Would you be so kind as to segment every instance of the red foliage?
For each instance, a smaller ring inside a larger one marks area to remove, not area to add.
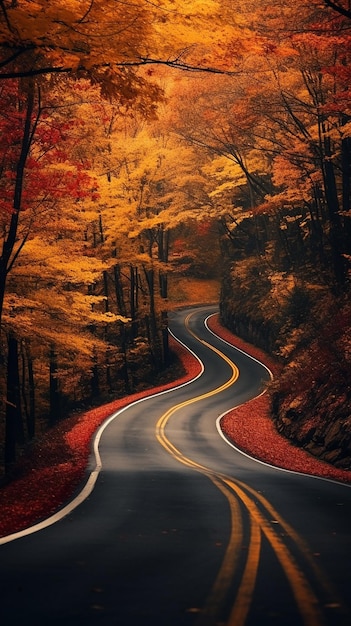
[[[41,201],[45,198],[45,206],[61,198],[68,198],[74,201],[84,198],[96,198],[96,183],[82,165],[72,160],[72,141],[69,137],[73,122],[65,120],[64,116],[54,115],[50,112],[42,110],[39,120],[35,119],[38,111],[34,110],[32,117],[32,127],[33,135],[29,152],[26,156],[25,170],[23,182],[21,212],[31,209],[37,209]],[[0,133],[1,137],[0,156],[0,218],[9,219],[13,211],[17,170],[22,148],[23,132],[26,116],[26,96],[21,90],[20,81],[6,81],[1,87],[2,107],[0,113]]]
[[[211,230],[213,224],[211,220],[209,219],[203,219],[196,224],[196,230],[199,236],[205,236],[209,234]]]

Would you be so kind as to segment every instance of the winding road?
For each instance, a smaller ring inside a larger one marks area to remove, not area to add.
[[[231,408],[261,393],[271,373],[262,364],[213,335],[206,326],[206,318],[215,309],[202,307],[172,313],[170,331],[200,359],[204,370],[195,380],[170,391],[154,395],[130,405],[107,420],[97,435],[86,486],[67,507],[55,517],[25,533],[0,540],[0,625],[5,626],[78,626],[345,626],[351,623],[350,595],[351,587],[351,490],[349,486],[277,469],[249,458],[227,442],[220,430],[220,417]]]

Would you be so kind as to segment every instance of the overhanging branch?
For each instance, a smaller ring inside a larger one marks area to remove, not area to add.
[[[113,68],[113,67],[121,69],[126,68],[133,68],[142,67],[148,65],[159,65],[184,71],[200,73],[208,73],[231,76],[240,75],[244,74],[244,71],[231,71],[209,66],[200,66],[192,65],[176,59],[170,60],[146,58],[142,57],[133,61],[127,61],[113,64],[109,63],[94,66],[94,69]],[[75,68],[60,66],[62,67],[44,66],[46,67],[33,68],[25,70],[18,70],[4,72],[0,72],[0,80],[22,78],[31,77],[48,74],[73,73],[85,72],[89,73],[89,70],[83,66],[79,66]]]
[[[42,68],[35,68],[27,70],[7,72],[3,73],[0,72],[0,80],[21,78],[32,77],[40,75],[59,73],[69,73],[73,71],[73,68],[55,67],[44,67]]]

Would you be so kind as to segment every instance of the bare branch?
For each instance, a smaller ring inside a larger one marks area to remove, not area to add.
[[[84,14],[78,21],[78,23],[83,23],[90,13],[93,7],[94,3],[95,0],[91,0],[89,6]]]
[[[15,52],[10,56],[4,60],[2,61],[0,61],[0,68],[4,67],[10,64],[15,60],[21,55],[25,53],[30,48],[24,49],[21,48]]]
[[[330,8],[342,15],[350,19],[351,19],[351,11],[341,6],[338,2],[334,2],[333,0],[324,0],[325,4]]]
[[[180,58],[166,60],[141,57],[133,61],[127,61],[113,64],[107,63],[95,66],[95,69],[99,69],[113,67],[121,69],[131,67],[140,67],[148,65],[159,65],[177,69],[189,72],[206,73],[210,73],[222,75],[233,76],[245,74],[247,72],[241,71],[231,71],[209,66],[197,66],[189,64],[180,60]],[[83,65],[76,68],[68,67],[49,67],[42,67],[25,70],[0,73],[0,80],[16,78],[22,78],[47,74],[72,73],[88,71]]]
[[[0,80],[21,78],[32,77],[40,75],[58,73],[70,73],[72,70],[72,68],[68,68],[60,67],[57,68],[53,67],[43,67],[39,68],[19,71],[8,72],[4,73],[0,73]]]
[[[11,33],[15,32],[15,30],[12,25],[9,19],[8,14],[6,9],[5,4],[3,0],[0,0],[0,8],[5,20],[7,27]]]

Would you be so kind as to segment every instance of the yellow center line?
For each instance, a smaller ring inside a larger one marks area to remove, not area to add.
[[[308,562],[316,578],[326,594],[330,597],[330,601],[342,605],[342,600],[338,596],[337,592],[333,589],[330,582],[312,557],[311,552],[308,546],[305,542],[291,526],[285,521],[264,496],[246,484],[235,478],[235,484],[240,486],[248,492],[252,494],[254,498],[262,504],[273,520],[279,524],[282,529],[293,541]]]
[[[245,568],[239,588],[237,593],[237,597],[233,607],[228,621],[227,626],[244,626],[250,607],[257,577],[261,546],[261,529],[256,520],[251,517],[250,544]]]
[[[165,428],[171,416],[179,410],[194,403],[211,397],[227,389],[236,382],[239,377],[239,370],[235,364],[227,357],[218,350],[206,342],[199,340],[205,345],[218,354],[231,367],[232,374],[228,380],[222,385],[203,394],[193,397],[178,404],[172,407],[164,414],[160,417],[156,424],[156,436],[160,443],[172,454],[180,460],[182,459],[187,464],[196,464],[183,456],[181,452],[168,440],[165,434]],[[207,469],[199,465],[198,468]]]
[[[251,602],[257,576],[261,544],[261,532],[264,533],[275,553],[285,573],[306,626],[321,626],[323,620],[318,606],[318,602],[310,586],[287,547],[250,497],[245,493],[244,489],[263,505],[268,513],[277,521],[299,548],[303,549],[303,542],[297,534],[278,514],[270,503],[257,492],[246,484],[216,472],[186,457],[166,436],[165,429],[172,415],[181,409],[194,403],[220,393],[231,386],[239,378],[239,371],[236,365],[224,354],[210,344],[198,338],[188,327],[188,315],[186,322],[189,332],[201,342],[227,362],[233,373],[226,383],[210,391],[175,405],[159,418],[156,425],[156,437],[160,444],[178,461],[208,476],[227,498],[231,512],[231,535],[221,567],[200,618],[199,626],[206,626],[213,623],[213,616],[218,614],[233,578],[243,537],[243,531],[238,498],[243,503],[250,515],[251,524],[249,548],[245,567],[234,605],[227,626],[244,626]],[[233,497],[233,491],[237,498]]]
[[[221,490],[228,500],[231,513],[231,533],[222,564],[201,616],[201,626],[213,623],[213,616],[217,615],[232,581],[242,543],[243,536],[241,515],[237,500],[218,478],[212,470],[184,456],[179,449],[170,442],[165,433],[166,426],[172,416],[179,410],[196,402],[213,396],[227,389],[236,382],[239,376],[239,369],[231,360],[213,346],[205,341],[201,340],[188,328],[189,332],[204,345],[216,353],[228,363],[232,373],[229,379],[222,385],[210,391],[177,404],[160,417],[156,425],[156,437],[160,444],[178,461],[208,476],[215,485]],[[189,317],[185,320],[187,325]]]
[[[272,527],[271,523],[265,519],[263,515],[259,510],[257,506],[237,484],[231,480],[225,480],[226,484],[232,488],[237,494],[245,505],[250,514],[260,527],[262,531],[266,536],[278,559],[287,577],[298,607],[306,625],[307,626],[320,626],[323,622],[323,618],[318,605],[318,601],[310,586],[287,547]],[[270,508],[274,511],[273,507]]]
[[[229,540],[221,566],[206,602],[197,621],[197,626],[212,626],[221,608],[233,579],[234,574],[236,569],[243,542],[243,526],[241,513],[238,501],[222,482],[212,476],[211,479],[217,488],[224,494],[228,501],[231,515],[231,531]]]

